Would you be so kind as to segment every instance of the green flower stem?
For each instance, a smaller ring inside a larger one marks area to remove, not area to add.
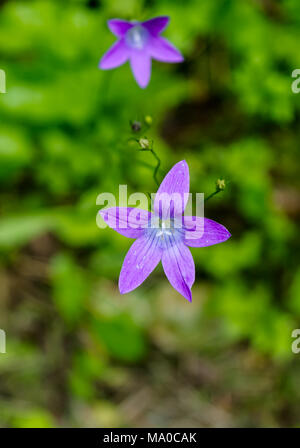
[[[217,189],[216,191],[212,193],[207,197],[204,199],[204,202],[208,201],[210,199],[217,194],[223,190]]]
[[[153,149],[152,147],[150,150],[150,151],[153,155],[155,158],[157,162],[157,164],[154,171],[153,176],[154,179],[158,187],[160,185],[158,180],[157,178],[157,174],[159,170],[161,164],[161,160],[160,159],[156,153]]]
[[[206,202],[207,201],[220,192],[225,190],[226,186],[226,183],[224,179],[221,178],[216,181],[216,190],[206,198],[205,198],[204,202]]]

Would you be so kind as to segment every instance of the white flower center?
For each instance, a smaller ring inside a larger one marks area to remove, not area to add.
[[[156,217],[152,221],[150,227],[146,231],[150,237],[157,241],[159,246],[164,249],[180,242],[184,239],[185,232],[184,228],[181,227],[179,222],[173,219],[162,220]]]
[[[147,30],[142,26],[138,24],[138,25],[134,26],[128,30],[125,36],[126,43],[132,48],[137,49],[143,49],[149,37],[149,34]]]
[[[163,221],[162,220],[161,226],[156,235],[156,237],[160,237],[161,235],[162,239],[165,235],[172,235],[172,230],[174,233],[174,229],[170,228],[172,227],[167,227],[167,223],[166,223]]]

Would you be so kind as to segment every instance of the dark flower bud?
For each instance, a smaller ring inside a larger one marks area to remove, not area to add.
[[[131,123],[131,128],[133,132],[139,132],[141,130],[142,126],[140,122],[138,121],[134,121],[132,122]]]

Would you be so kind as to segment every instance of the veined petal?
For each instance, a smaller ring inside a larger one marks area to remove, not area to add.
[[[99,212],[104,220],[108,225],[110,227],[119,233],[129,238],[138,238],[143,235],[145,229],[148,225],[148,223],[151,219],[151,212],[144,210],[136,208],[116,207],[111,208],[103,209]]]
[[[185,244],[191,247],[204,247],[224,242],[225,241],[230,238],[231,235],[226,228],[222,225],[214,221],[207,218],[195,217],[190,216],[188,217],[184,216],[185,236]]]
[[[124,260],[119,279],[119,289],[121,294],[123,294],[131,291],[138,287],[150,274],[154,270],[161,258],[162,251],[158,244],[158,240],[154,234],[147,236],[142,236],[135,241],[130,248]]]
[[[183,242],[176,244],[168,244],[167,248],[162,255],[162,264],[166,275],[169,281],[174,288],[188,300],[191,302],[192,300],[191,288],[195,279],[195,267],[193,258],[190,251]]]
[[[141,88],[145,88],[148,84],[150,80],[151,72],[151,58],[148,53],[145,49],[141,50],[131,50],[130,59],[131,68],[135,79],[138,84]]]
[[[167,26],[170,20],[171,19],[167,16],[161,16],[154,18],[141,23],[151,34],[156,35],[162,32]]]
[[[129,56],[129,52],[124,40],[125,39],[121,39],[114,44],[103,56],[99,64],[99,68],[106,70],[107,69],[112,69],[117,67],[123,64],[128,60]]]
[[[188,201],[189,187],[189,169],[185,159],[173,166],[173,167],[167,174],[163,180],[155,196],[154,207],[155,214],[163,219],[171,218],[182,214]]]
[[[110,30],[115,36],[119,37],[123,37],[129,29],[133,27],[135,25],[127,21],[120,19],[111,19],[107,22]]]

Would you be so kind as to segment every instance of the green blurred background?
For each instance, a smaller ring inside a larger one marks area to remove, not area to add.
[[[300,96],[291,93],[292,70],[300,67],[300,0],[151,0],[144,2],[132,0],[0,1],[0,68],[6,71],[8,93],[0,95],[0,326],[7,334],[7,354],[0,354],[0,427],[163,426],[167,427],[300,426],[300,355],[291,353],[292,329],[300,327],[300,271],[297,258],[299,251],[299,128]],[[121,297],[117,285],[120,268],[131,241],[111,230],[96,227],[96,196],[102,192],[117,193],[119,184],[128,184],[128,192],[157,190],[152,177],[155,161],[148,152],[139,152],[137,144],[128,142],[132,135],[129,120],[142,120],[146,114],[154,119],[147,136],[154,139],[155,148],[162,161],[160,180],[176,161],[186,159],[190,168],[192,192],[212,193],[217,178],[226,178],[228,188],[206,204],[205,215],[225,225],[233,235],[225,244],[192,250],[197,268],[192,305],[171,288],[160,266],[136,291]],[[106,73],[97,69],[100,58],[115,39],[105,24],[108,18],[143,19],[166,14],[172,17],[165,34],[185,55],[184,64],[153,63],[152,81],[146,90],[138,89],[128,65]]]

